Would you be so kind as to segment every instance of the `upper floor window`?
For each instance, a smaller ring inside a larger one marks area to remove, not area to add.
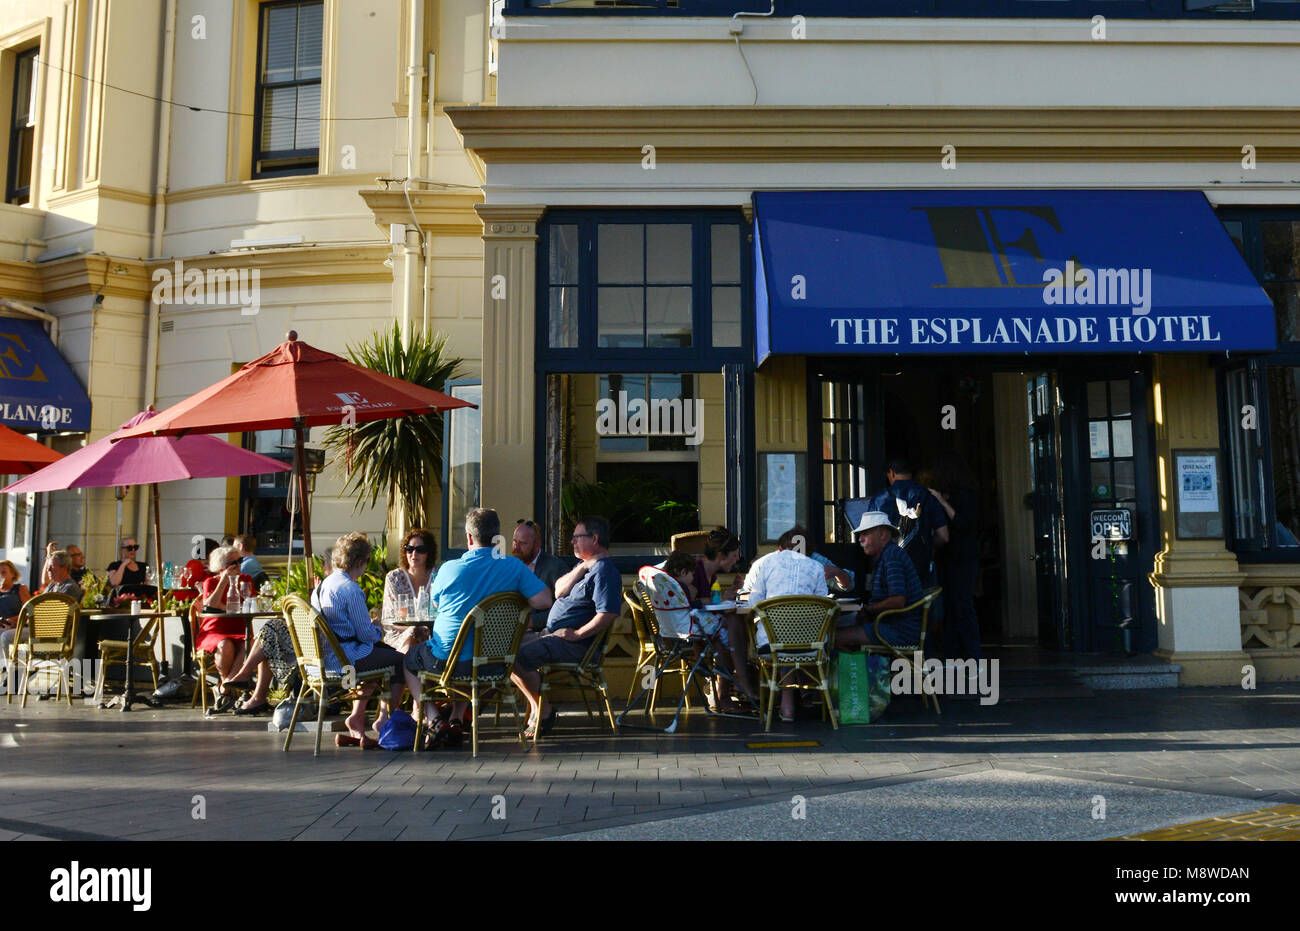
[[[545,348],[553,354],[564,355],[564,350],[580,351],[583,357],[620,353],[630,358],[643,353],[712,359],[720,352],[727,357],[740,354],[744,341],[742,310],[745,267],[740,216],[705,212],[672,215],[644,212],[627,214],[593,214],[582,217],[559,212],[550,217],[541,238]]]
[[[275,2],[262,5],[259,38],[258,82],[256,91],[254,177],[268,177],[314,173],[318,168],[320,133],[323,15],[323,3],[313,2]]]
[[[1271,561],[1300,561],[1300,211],[1243,211],[1224,214],[1224,226],[1274,304],[1278,351],[1271,355],[1226,365],[1222,372],[1221,403],[1232,543],[1239,554],[1255,554]]]
[[[35,66],[38,50],[34,48],[16,55],[12,81],[13,89],[8,146],[6,189],[6,202],[20,205],[27,204],[30,200],[36,115],[35,96]]]

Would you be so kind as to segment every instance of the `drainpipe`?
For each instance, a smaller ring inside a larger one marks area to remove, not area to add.
[[[153,258],[162,258],[166,211],[166,199],[169,183],[170,142],[172,121],[172,108],[170,104],[174,89],[175,34],[176,28],[178,0],[168,0],[165,16],[164,44],[159,77],[160,119],[156,150],[156,182],[154,196],[151,253]],[[145,407],[153,407],[157,400],[157,372],[159,357],[159,329],[160,307],[150,296],[148,304],[145,371]],[[136,503],[137,532],[147,554],[151,541],[156,553],[161,554],[161,540],[149,541],[154,528],[140,524],[140,501],[138,496]],[[154,567],[161,583],[162,564]],[[155,485],[153,506],[157,507],[157,490]]]
[[[408,66],[408,102],[407,181],[404,185],[409,209],[411,205],[409,195],[409,180],[421,174],[421,155],[424,127],[421,113],[422,107],[421,81],[424,76],[423,57],[424,0],[411,0]],[[422,232],[411,210],[414,229],[407,231],[404,237],[404,281],[402,335],[404,346],[409,338],[411,327],[412,306],[419,294],[419,266],[422,248]]]

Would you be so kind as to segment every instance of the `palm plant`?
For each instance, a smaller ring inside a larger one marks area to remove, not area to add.
[[[400,500],[410,526],[427,526],[433,516],[431,489],[441,485],[443,422],[441,413],[389,419],[331,427],[323,437],[335,460],[343,462],[349,493],[357,495],[357,510],[365,502],[372,508],[383,498],[389,513]],[[404,347],[399,324],[395,321],[390,331],[377,331],[364,343],[347,349],[351,362],[432,390],[443,390],[447,381],[460,376],[464,360],[448,355],[445,335],[414,333]]]

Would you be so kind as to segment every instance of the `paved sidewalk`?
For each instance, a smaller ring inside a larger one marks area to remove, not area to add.
[[[185,707],[118,713],[46,701],[0,706],[0,839],[412,839],[589,837],[830,838],[975,837],[990,839],[1109,837],[1219,814],[1300,800],[1300,688],[1287,684],[1257,690],[1197,689],[1097,693],[1093,698],[1002,702],[994,707],[950,699],[939,719],[913,699],[897,699],[882,724],[834,731],[814,719],[764,735],[755,723],[690,716],[677,735],[634,733],[613,737],[580,714],[565,713],[555,734],[534,750],[491,728],[476,760],[465,749],[416,755],[327,747],[314,759],[307,734],[286,755],[264,719],[204,718]],[[821,742],[812,748],[757,749],[746,743],[798,739]],[[797,795],[804,800],[806,819],[791,818]],[[1106,821],[1094,817],[1097,795],[1106,801]]]

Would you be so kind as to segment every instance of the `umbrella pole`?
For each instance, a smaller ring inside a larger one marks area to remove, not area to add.
[[[294,456],[294,465],[297,478],[299,501],[302,519],[304,542],[304,560],[309,593],[312,587],[313,560],[307,487],[307,478],[305,452],[305,439],[306,429],[302,418],[296,418],[294,422],[295,443]],[[292,548],[290,542],[290,554]]]

